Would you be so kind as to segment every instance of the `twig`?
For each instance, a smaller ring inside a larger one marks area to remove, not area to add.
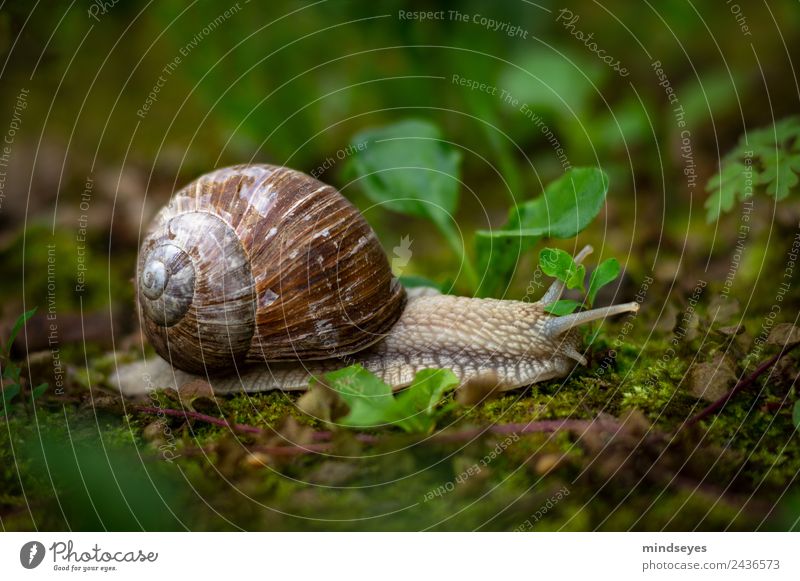
[[[750,375],[740,381],[727,393],[709,405],[684,423],[678,430],[678,432],[696,424],[707,417],[717,412],[734,396],[741,391],[751,386],[763,373],[774,365],[783,357],[789,353],[800,344],[799,343],[783,349],[780,352],[758,366]]]
[[[260,452],[272,456],[295,456],[313,453],[323,453],[329,450],[333,444],[329,443],[321,443],[317,444],[311,443],[312,444],[298,445],[276,446],[256,445],[247,447],[248,452]],[[182,448],[179,454],[190,456],[204,455],[212,453],[217,449],[214,443],[209,446],[204,446]]]
[[[309,444],[278,446],[255,446],[251,448],[251,451],[263,452],[271,456],[292,456],[301,455],[309,453],[323,453],[328,451],[331,447],[331,443],[319,443],[317,444]]]
[[[545,420],[536,422],[501,424],[450,432],[441,432],[432,436],[431,440],[437,442],[461,442],[470,440],[485,434],[513,434],[552,433],[562,430],[580,432],[595,429],[618,429],[619,423],[607,420],[566,420]],[[141,406],[133,408],[138,412],[156,415],[163,415],[197,420],[222,427],[227,427],[235,431],[252,434],[266,434],[266,430],[246,424],[233,424],[224,419],[188,410]],[[326,452],[335,433],[328,431],[316,431],[312,434],[313,444],[293,446],[261,446],[253,449],[269,454],[286,456]],[[359,433],[354,437],[364,444],[376,444],[381,442],[382,438],[376,435]]]
[[[616,429],[620,426],[617,422],[606,420],[545,420],[536,422],[520,423],[496,424],[485,427],[478,427],[460,431],[440,432],[431,436],[430,440],[437,442],[461,442],[470,440],[485,434],[499,434],[508,435],[513,434],[552,433],[562,430],[576,432],[581,432],[593,429]],[[378,435],[359,433],[355,437],[360,442],[370,444],[377,444],[382,440]],[[328,442],[333,436],[333,432],[327,431],[317,431],[312,435],[315,442]]]
[[[233,424],[223,419],[192,411],[167,408],[141,406],[133,408],[138,412],[156,415],[164,415],[189,419],[193,419],[222,427],[227,427],[235,431],[254,434],[265,434],[264,430],[257,427],[244,424]]]
[[[380,442],[380,437],[376,435],[361,433],[355,434],[355,438],[360,442],[368,444],[375,444]],[[328,442],[334,437],[334,432],[328,431],[315,431],[312,436],[313,440],[316,442]]]
[[[561,430],[575,432],[582,432],[594,429],[616,429],[620,426],[617,422],[606,420],[577,420],[566,419],[562,420],[544,420],[535,422],[502,424],[497,424],[486,427],[454,432],[442,432],[433,436],[433,440],[443,442],[455,442],[469,440],[486,433],[509,435],[514,434],[553,433]]]

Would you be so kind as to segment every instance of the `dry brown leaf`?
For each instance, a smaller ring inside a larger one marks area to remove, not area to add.
[[[800,327],[794,325],[790,323],[783,323],[775,326],[771,331],[766,342],[774,345],[786,346],[788,348],[800,343]]]
[[[742,325],[732,325],[719,328],[715,330],[722,335],[727,337],[736,336],[741,334],[745,331],[745,327]]]
[[[148,424],[143,430],[142,435],[143,439],[149,442],[156,442],[162,440],[164,436],[164,428],[166,424],[164,419],[158,419]]]
[[[541,475],[545,475],[551,472],[560,466],[566,457],[564,454],[552,453],[540,455],[536,460],[534,467],[535,472]]]
[[[272,461],[271,457],[266,453],[259,451],[249,452],[243,459],[244,466],[253,469],[260,469],[271,465]]]
[[[697,398],[712,402],[717,400],[726,394],[736,381],[735,364],[730,358],[718,353],[710,361],[693,365],[689,372],[688,380],[690,391]]]
[[[713,318],[713,322],[718,323],[724,323],[729,321],[739,314],[742,309],[738,300],[728,297],[724,298],[719,296],[716,296],[710,300],[707,310],[709,317]]]
[[[313,379],[310,383],[308,391],[299,398],[297,402],[297,407],[306,414],[316,419],[329,423],[347,414],[349,410],[347,406],[339,396],[327,386]]]
[[[178,401],[192,411],[197,411],[200,409],[210,409],[219,408],[215,398],[212,386],[204,380],[200,379],[195,379],[181,385],[177,392],[173,392]]]
[[[301,446],[313,443],[314,439],[314,429],[308,426],[302,426],[293,416],[287,416],[277,431],[279,436],[274,437],[272,443],[279,446],[283,445],[296,446]]]

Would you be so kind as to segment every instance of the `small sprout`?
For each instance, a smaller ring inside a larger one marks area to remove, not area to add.
[[[573,257],[568,253],[560,249],[546,248],[540,252],[540,265],[543,272],[547,275],[558,279],[565,283],[567,288],[584,290],[585,267],[575,263]]]
[[[10,359],[11,348],[15,339],[26,323],[36,313],[36,307],[19,316],[14,325],[5,344],[0,343],[0,364],[2,388],[2,397],[0,397],[0,409],[5,415],[11,403],[22,391],[22,382],[20,378],[22,369],[18,364]],[[30,390],[31,399],[35,400],[40,397],[47,391],[48,383],[42,383]]]
[[[591,307],[594,303],[595,299],[600,289],[617,279],[621,271],[619,263],[616,258],[609,258],[598,265],[596,269],[592,272],[590,279],[589,288],[587,295],[587,301]]]
[[[11,331],[7,342],[3,350],[2,355],[7,358],[10,354],[12,345],[17,336],[25,324],[35,313],[37,309],[35,306],[34,308],[22,314],[16,321],[14,326]]]
[[[609,187],[609,177],[598,167],[574,167],[548,184],[540,195],[509,208],[507,222],[500,228],[476,231],[474,239],[474,263],[465,251],[462,233],[454,226],[453,217],[460,203],[461,165],[462,153],[445,139],[442,129],[428,120],[406,119],[392,124],[364,130],[353,136],[350,147],[352,155],[345,169],[350,177],[363,191],[371,201],[393,212],[424,219],[439,231],[460,262],[460,268],[475,295],[482,297],[498,296],[507,289],[516,270],[519,259],[543,238],[571,239],[593,221],[604,206]],[[504,163],[509,176],[517,174],[510,157],[506,155]],[[404,283],[413,285],[415,277],[404,278]],[[401,243],[400,253],[404,258],[407,253]]]
[[[47,389],[49,384],[47,382],[43,382],[31,390],[31,394],[33,399],[37,399],[45,393]]]
[[[550,248],[546,248],[541,251],[539,256],[541,269],[545,274],[563,282],[567,288],[584,290],[585,268],[582,264],[578,264],[572,256],[563,250]],[[614,281],[619,276],[621,269],[618,261],[614,257],[601,262],[590,276],[589,286],[585,302],[588,307],[592,306],[600,289]],[[561,299],[553,302],[545,307],[546,312],[558,316],[571,314],[584,303],[569,299]]]
[[[542,195],[511,208],[507,222],[501,229],[476,231],[475,243],[478,268],[483,278],[477,292],[478,296],[496,296],[508,287],[520,257],[538,243],[541,238],[555,238],[566,239],[573,238],[594,220],[604,205],[609,185],[608,177],[600,168],[584,167],[571,169],[546,186]]]
[[[3,388],[2,393],[2,400],[0,400],[2,404],[2,409],[5,411],[7,407],[15,397],[19,394],[21,390],[21,386],[18,384],[13,384]]]

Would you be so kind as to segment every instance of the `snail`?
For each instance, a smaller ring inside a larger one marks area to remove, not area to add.
[[[238,165],[204,175],[175,194],[169,204],[160,210],[140,248],[136,278],[138,311],[143,332],[166,363],[159,363],[147,373],[181,383],[197,375],[210,381],[216,392],[306,389],[310,377],[357,362],[396,389],[409,385],[418,371],[427,368],[450,368],[464,383],[490,374],[504,390],[567,375],[577,362],[585,365],[575,327],[613,315],[639,310],[635,302],[559,316],[548,315],[544,307],[559,298],[565,286],[557,280],[537,303],[446,295],[430,289],[406,291],[393,274],[376,235],[358,210],[338,190],[296,170],[271,165]],[[574,258],[579,263],[592,251],[588,246]]]

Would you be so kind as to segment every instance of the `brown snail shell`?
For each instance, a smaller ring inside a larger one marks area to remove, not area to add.
[[[402,313],[406,302],[405,290],[392,275],[389,262],[374,233],[357,209],[334,188],[302,173],[287,168],[267,165],[238,165],[206,174],[176,193],[170,203],[160,211],[142,245],[138,259],[136,279],[140,321],[147,337],[162,358],[185,371],[205,373],[234,369],[246,363],[336,358],[359,351],[383,338]]]

